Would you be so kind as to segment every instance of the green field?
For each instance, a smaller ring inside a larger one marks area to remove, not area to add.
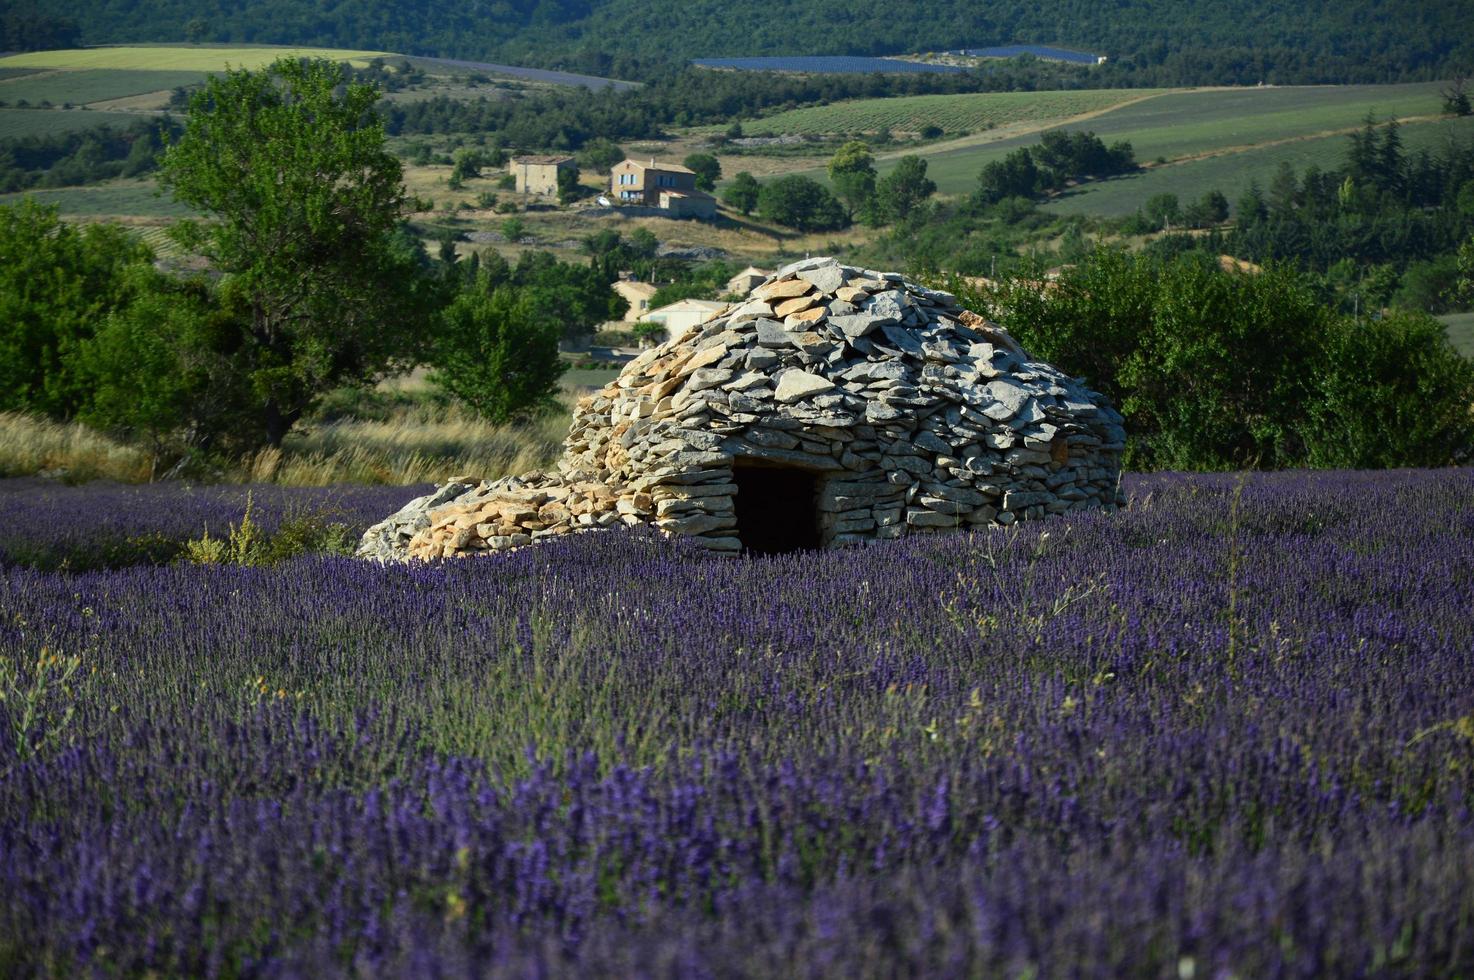
[[[158,194],[156,184],[146,180],[118,180],[94,186],[28,190],[24,192],[0,195],[0,205],[15,205],[24,197],[30,197],[40,203],[57,207],[60,214],[72,217],[134,216],[139,217],[183,217],[191,214],[190,210],[167,196]]]
[[[137,113],[113,112],[73,109],[16,109],[0,108],[0,139],[11,139],[35,136],[49,136],[107,125],[122,127],[148,117]]]
[[[1275,143],[1259,148],[1152,167],[1135,174],[1082,185],[1043,206],[1044,210],[1062,214],[1090,214],[1116,216],[1132,213],[1153,196],[1164,193],[1176,194],[1183,202],[1200,197],[1210,189],[1221,190],[1232,202],[1255,181],[1265,189],[1282,161],[1299,171],[1313,165],[1325,170],[1343,167],[1349,142],[1345,134]],[[1400,130],[1405,152],[1415,152],[1424,148],[1435,151],[1451,137],[1474,142],[1474,117],[1407,124]]]
[[[45,101],[57,106],[67,104],[80,105],[170,89],[202,82],[206,76],[203,72],[108,69],[94,70],[61,70],[34,72],[18,78],[0,80],[0,100],[13,105],[22,99],[34,105]]]
[[[1449,338],[1454,347],[1467,357],[1474,358],[1474,312],[1450,314],[1436,318],[1445,324]]]
[[[894,132],[918,132],[928,126],[936,126],[950,133],[973,133],[1008,125],[1061,119],[1098,111],[1155,94],[1160,90],[1086,90],[1055,92],[1020,92],[914,96],[880,99],[856,100],[792,110],[742,125],[748,135],[804,134],[809,135],[872,132],[888,129]]]
[[[21,53],[0,59],[0,69],[17,68],[110,69],[161,71],[216,72],[231,68],[261,68],[280,58],[315,58],[363,63],[376,58],[394,56],[386,52],[344,50],[325,48],[278,46],[222,46],[163,45],[109,47]]]
[[[1209,89],[1169,93],[1112,110],[1074,128],[1091,130],[1108,142],[1124,139],[1132,143],[1138,160],[1150,161],[1160,157],[1173,160],[1207,153],[1250,150],[1268,143],[1309,138],[1354,128],[1371,112],[1378,117],[1431,117],[1439,112],[1438,82],[1401,85],[1272,87],[1223,90]],[[1017,148],[1038,142],[1037,132],[965,147],[921,153],[929,162],[929,174],[943,193],[965,193],[971,190],[983,165]]]

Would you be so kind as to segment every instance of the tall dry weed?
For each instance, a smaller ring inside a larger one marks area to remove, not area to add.
[[[406,409],[383,421],[341,420],[312,427],[290,436],[283,448],[266,448],[208,472],[208,478],[225,482],[273,483],[290,486],[321,486],[339,483],[399,485],[443,481],[458,474],[489,478],[550,467],[556,460],[570,420],[565,412],[553,413],[525,423],[496,426],[453,409],[438,410]],[[156,474],[150,454],[75,423],[58,423],[17,413],[0,413],[0,476],[55,475],[75,482],[106,478],[123,482],[149,482]]]

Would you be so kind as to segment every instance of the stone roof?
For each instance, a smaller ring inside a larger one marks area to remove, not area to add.
[[[816,545],[825,547],[907,534],[1005,524],[1093,507],[1115,508],[1124,438],[1120,417],[1101,394],[1027,354],[1004,329],[957,305],[955,297],[890,273],[844,266],[831,259],[811,259],[780,269],[745,298],[629,363],[614,382],[579,401],[557,472],[443,487],[366,532],[359,554],[381,558],[461,556],[503,550],[548,537],[622,525],[646,525],[691,538],[714,552],[740,552],[747,533],[738,514],[758,467],[781,468],[813,478],[814,499],[794,497],[792,508],[813,512]]]
[[[574,157],[563,155],[526,155],[513,157],[512,162],[516,164],[537,165],[560,165],[572,162]]]

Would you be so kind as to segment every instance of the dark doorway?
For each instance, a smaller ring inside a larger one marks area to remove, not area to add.
[[[789,467],[739,464],[734,469],[734,481],[738,487],[734,501],[739,537],[747,552],[757,554],[771,554],[818,548],[821,542],[817,506],[819,476],[815,472]]]

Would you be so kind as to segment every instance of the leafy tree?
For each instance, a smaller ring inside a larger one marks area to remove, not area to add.
[[[1474,365],[1451,348],[1442,324],[1423,313],[1395,313],[1373,320],[1338,319],[1323,338],[1323,352],[1311,374],[1312,394],[1307,404],[1305,464],[1317,467],[1360,468],[1446,465],[1474,445],[1469,406],[1474,403]]]
[[[24,198],[17,206],[0,206],[0,410],[29,410],[61,418],[73,417],[86,403],[90,384],[75,364],[75,356],[103,318],[131,303],[136,280],[129,275],[130,268],[146,267],[153,257],[149,249],[119,226],[94,224],[81,228],[61,222],[55,209]]]
[[[1468,240],[1462,244],[1457,255],[1457,263],[1458,275],[1454,289],[1455,300],[1466,303],[1474,303],[1474,235]]]
[[[711,191],[715,189],[717,180],[721,177],[721,169],[720,164],[716,157],[705,153],[695,153],[687,156],[683,161],[683,165],[694,172],[696,176],[695,183],[697,188],[706,191]]]
[[[836,195],[845,205],[852,216],[866,211],[872,204],[876,187],[876,174],[873,157],[867,144],[858,140],[851,140],[842,145],[829,162],[827,172]]]
[[[487,274],[492,286],[505,282],[518,287],[521,295],[532,303],[541,321],[553,323],[563,336],[570,337],[587,332],[602,322],[620,319],[626,308],[627,302],[610,288],[609,282],[596,267],[560,262],[549,252],[527,251],[522,253],[515,267],[509,268],[503,263],[494,269],[488,261]]]
[[[1230,214],[1229,203],[1225,195],[1216,189],[1207,192],[1194,206],[1196,214],[1204,227],[1209,225],[1220,224],[1228,220]]]
[[[252,409],[252,393],[230,350],[240,329],[231,311],[220,309],[203,280],[180,282],[161,275],[148,266],[134,266],[127,270],[135,300],[103,318],[94,335],[83,342],[74,356],[74,367],[88,382],[89,396],[78,417],[84,422],[149,446],[156,468],[162,461],[194,451],[244,448],[231,440]]]
[[[1032,198],[1041,191],[1041,179],[1032,154],[1025,146],[1011,152],[1002,161],[994,161],[984,166],[979,176],[979,185],[974,197],[976,203],[983,206],[990,206],[1010,197]]]
[[[827,188],[812,179],[798,175],[788,175],[762,185],[759,195],[758,210],[768,220],[803,232],[833,230],[845,227],[848,222],[843,206]]]
[[[1461,117],[1474,113],[1474,107],[1466,90],[1467,76],[1459,75],[1441,91],[1443,113]]]
[[[722,197],[724,202],[745,216],[750,214],[758,206],[761,187],[757,180],[748,172],[742,171],[735,175],[732,182],[724,191]]]
[[[1144,216],[1149,226],[1155,230],[1160,230],[1180,221],[1181,216],[1179,200],[1175,194],[1169,193],[1161,193],[1149,198],[1143,206]]]
[[[1428,465],[1451,460],[1474,439],[1469,368],[1449,348],[1431,343],[1420,329],[1399,329],[1375,341],[1386,348],[1371,349],[1350,336],[1359,325],[1323,306],[1308,281],[1289,269],[1273,267],[1256,276],[1225,274],[1209,254],[1189,253],[1166,260],[1102,249],[1047,292],[1037,289],[1037,272],[1023,275],[992,297],[964,297],[990,307],[1028,349],[1070,373],[1082,375],[1116,402],[1128,421],[1130,465],[1151,468],[1220,469],[1255,464],[1268,468],[1296,465],[1357,465],[1358,454],[1335,446],[1364,414],[1406,420],[1419,411],[1428,412],[1430,423],[1403,447],[1389,434],[1376,465]],[[1358,387],[1362,356],[1372,358],[1382,376],[1378,386]]]
[[[1393,303],[1401,309],[1436,314],[1450,312],[1450,303],[1456,292],[1459,278],[1458,259],[1457,254],[1449,254],[1430,259],[1409,263],[1402,275],[1400,286],[1393,297]]]
[[[471,179],[481,178],[481,168],[487,164],[483,153],[477,150],[469,148],[463,148],[456,151],[450,180],[455,184]]]
[[[575,156],[579,166],[600,174],[608,174],[611,168],[627,158],[626,151],[613,141],[602,137],[588,142]]]
[[[369,380],[414,358],[426,325],[425,258],[394,238],[406,202],[399,162],[385,151],[383,129],[371,112],[378,96],[374,87],[345,82],[343,66],[327,62],[282,60],[262,71],[232,71],[210,77],[204,89],[192,96],[184,133],[165,155],[160,180],[179,200],[209,215],[213,221],[180,225],[180,238],[222,274],[220,292],[226,304],[247,311],[241,322],[242,366],[258,399],[260,436],[274,447],[326,390]]]
[[[882,220],[904,221],[928,198],[935,192],[937,185],[926,176],[927,162],[919,156],[909,155],[901,158],[893,170],[877,182],[875,194],[875,209]]]
[[[558,198],[560,203],[566,205],[582,197],[584,192],[580,182],[580,174],[576,165],[559,169],[557,175]]]
[[[435,350],[432,381],[488,420],[500,425],[545,410],[555,404],[559,378],[567,366],[558,356],[559,325],[529,292],[508,284],[495,285],[490,275],[483,273],[473,285],[464,290],[445,308]]]

